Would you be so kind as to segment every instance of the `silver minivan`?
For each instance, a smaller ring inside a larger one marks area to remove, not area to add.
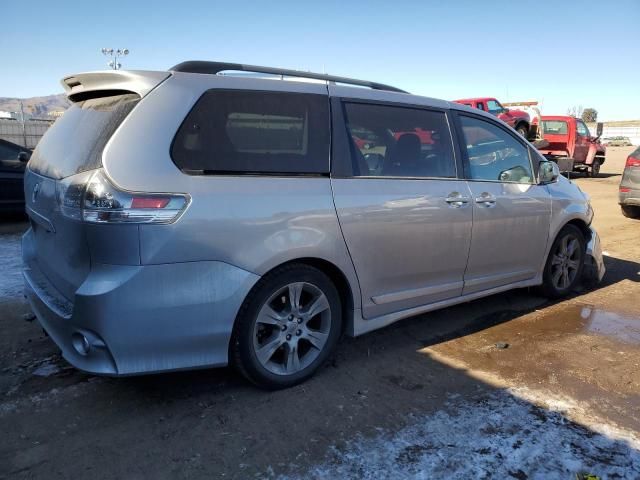
[[[44,136],[30,160],[25,175],[26,206],[31,225],[23,238],[25,292],[36,317],[73,366],[95,374],[127,375],[234,364],[253,383],[266,388],[285,388],[307,379],[325,362],[342,334],[357,336],[407,317],[519,287],[539,286],[549,297],[567,296],[585,275],[601,280],[604,270],[598,236],[590,226],[593,214],[588,197],[511,128],[491,115],[455,103],[416,96],[382,84],[320,74],[216,62],[184,62],[165,72],[125,71],[92,72],[69,76],[62,81],[72,105]]]

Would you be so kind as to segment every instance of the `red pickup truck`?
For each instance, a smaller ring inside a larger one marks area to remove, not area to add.
[[[497,99],[490,97],[485,97],[481,98],[474,98],[454,100],[454,102],[462,104],[488,112],[496,116],[520,133],[523,137],[528,138],[530,129],[531,121],[529,114],[520,110],[514,110],[503,107]]]
[[[541,116],[541,131],[543,138],[549,144],[537,148],[546,157],[557,162],[569,160],[572,164],[568,170],[581,171],[586,173],[593,177],[597,177],[600,171],[600,167],[605,161],[606,147],[600,143],[598,136],[592,136],[586,124],[580,119],[570,116]]]

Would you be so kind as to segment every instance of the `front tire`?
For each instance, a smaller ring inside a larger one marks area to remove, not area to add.
[[[582,231],[574,225],[566,225],[557,236],[552,246],[544,269],[542,289],[543,294],[550,298],[561,298],[570,294],[580,281],[582,275],[586,253],[586,243]]]
[[[640,219],[640,206],[626,205],[621,205],[621,210],[623,215],[628,218],[635,219]]]
[[[308,379],[327,359],[337,344],[342,328],[342,309],[339,295],[335,286],[326,274],[315,268],[304,264],[290,264],[277,269],[262,278],[248,296],[239,313],[232,340],[230,355],[234,364],[247,379],[261,388],[273,390],[291,387]]]
[[[598,177],[600,173],[601,161],[597,159],[595,159],[592,164],[588,172],[590,177],[596,178]]]

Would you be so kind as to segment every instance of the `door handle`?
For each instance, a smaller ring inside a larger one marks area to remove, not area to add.
[[[446,197],[445,201],[450,206],[454,208],[459,208],[463,206],[468,203],[469,203],[470,199],[462,195],[458,192],[452,192]]]
[[[480,196],[475,198],[475,203],[487,207],[491,207],[495,206],[496,202],[496,198],[494,196],[487,192],[483,192]]]

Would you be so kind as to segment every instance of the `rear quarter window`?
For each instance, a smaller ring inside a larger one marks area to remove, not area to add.
[[[174,163],[185,173],[228,174],[327,174],[330,168],[329,154],[330,136],[328,97],[324,95],[272,92],[210,90],[201,97],[183,122],[174,139],[171,152]]]

